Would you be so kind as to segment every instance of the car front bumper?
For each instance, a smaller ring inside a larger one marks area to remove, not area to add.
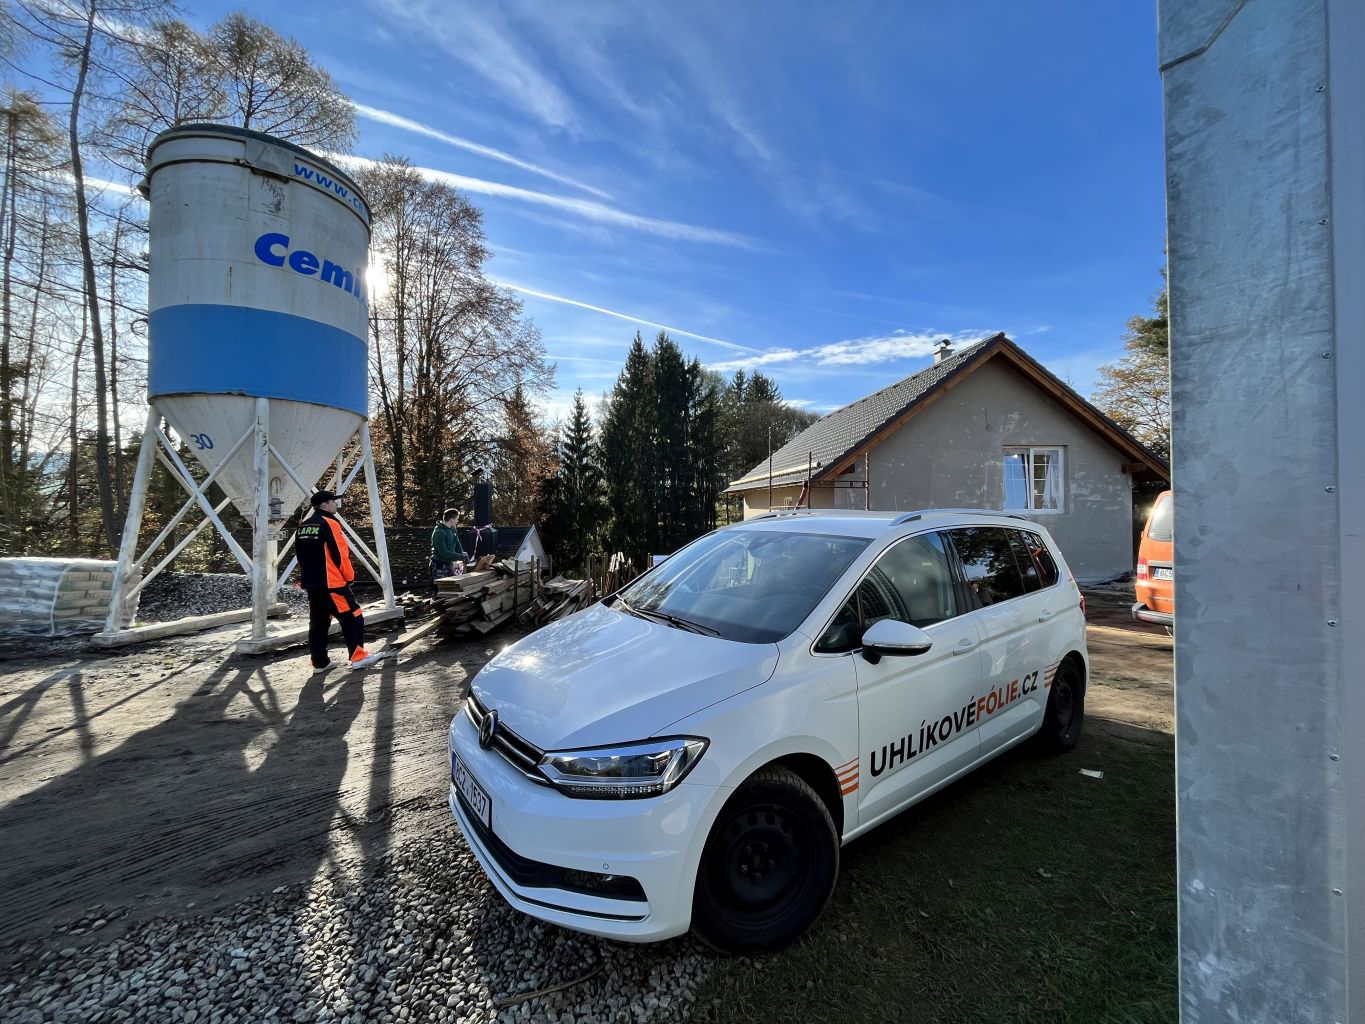
[[[1139,601],[1132,606],[1132,615],[1137,620],[1172,627],[1173,623],[1173,614],[1150,609],[1144,603]]]
[[[478,820],[451,780],[447,801],[472,852],[500,894],[514,907],[527,915],[575,930],[626,941],[658,941],[685,933],[690,926],[695,876],[706,834],[723,794],[715,787],[684,783],[660,797],[620,800],[569,798],[554,788],[534,783],[497,753],[481,749],[472,723],[463,712],[452,721],[448,744],[492,802],[492,828]],[[634,897],[603,896],[563,882],[580,871],[585,876],[627,876],[640,884]]]

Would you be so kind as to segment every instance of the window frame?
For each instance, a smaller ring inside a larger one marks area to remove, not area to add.
[[[1002,511],[1035,515],[1054,515],[1065,514],[1067,510],[1066,446],[1059,444],[1040,445],[1002,445]],[[1059,507],[1055,509],[1033,507],[1034,497],[1034,455],[1038,452],[1056,452],[1058,460],[1060,486]],[[1027,507],[1009,507],[1008,466],[1007,459],[1012,455],[1026,455],[1025,474]]]
[[[837,603],[833,610],[819,630],[815,632],[808,649],[809,655],[819,658],[838,658],[857,654],[863,650],[861,643],[847,651],[817,651],[818,645],[842,610],[850,600],[856,601],[858,621],[861,628],[864,617],[860,593],[863,582],[880,561],[897,545],[914,539],[937,535],[945,555],[952,584],[955,602],[957,609],[955,615],[924,628],[928,629],[971,613],[977,609],[972,607],[964,589],[964,579],[956,551],[947,534],[948,527],[940,527],[909,534],[892,540],[876,554]]]

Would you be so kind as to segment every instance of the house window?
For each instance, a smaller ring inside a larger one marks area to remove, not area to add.
[[[1021,447],[1004,449],[1005,509],[1011,511],[1060,512],[1065,510],[1064,491],[1064,449],[1060,447]]]

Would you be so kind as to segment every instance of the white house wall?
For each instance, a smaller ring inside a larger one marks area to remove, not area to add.
[[[904,510],[929,507],[1004,507],[1004,448],[1016,446],[1064,446],[1064,512],[1029,514],[1054,535],[1077,578],[1084,580],[1108,579],[1133,569],[1131,478],[1120,468],[1127,459],[1045,394],[1000,363],[991,361],[950,389],[869,453],[872,509]]]

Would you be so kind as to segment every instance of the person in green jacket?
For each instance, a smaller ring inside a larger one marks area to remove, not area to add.
[[[462,573],[467,556],[463,549],[457,533],[458,509],[451,508],[444,511],[432,534],[431,576],[432,580]]]

